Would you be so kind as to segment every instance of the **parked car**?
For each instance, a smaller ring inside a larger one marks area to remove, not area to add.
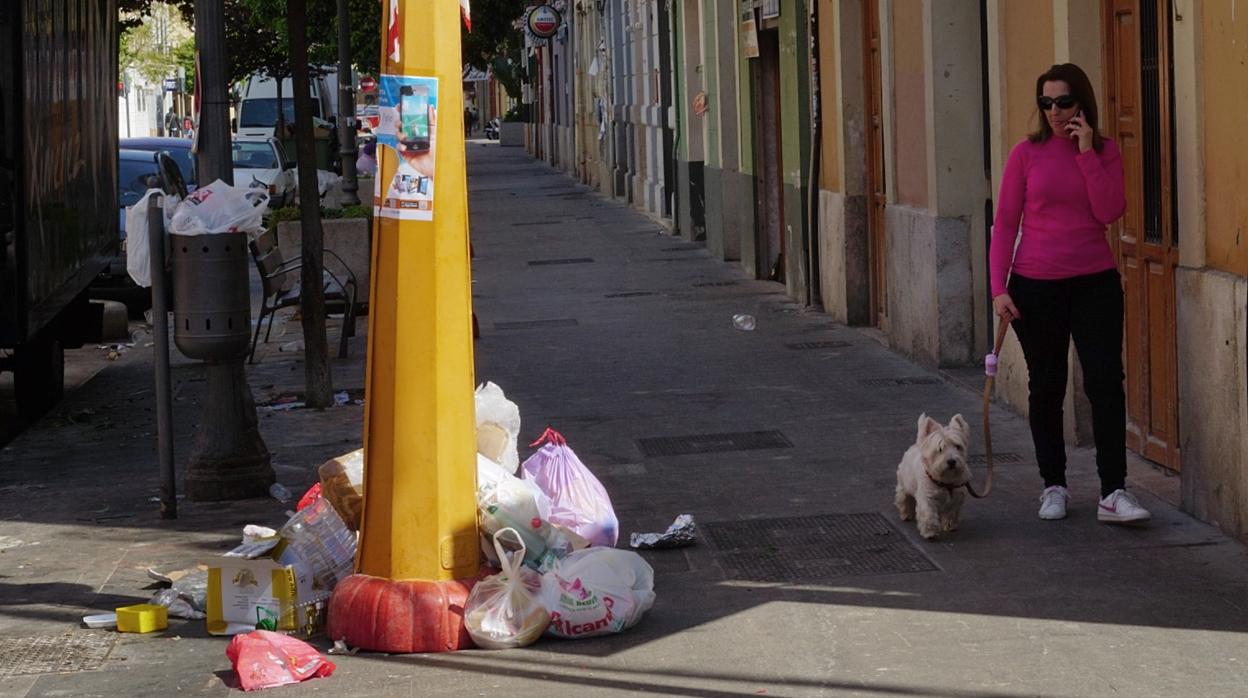
[[[268,190],[270,197],[269,207],[274,209],[293,204],[297,201],[297,187],[295,163],[288,159],[280,142],[272,136],[248,136],[240,135],[233,138],[232,149],[234,185],[241,187],[262,186]]]
[[[357,110],[357,117],[360,122],[361,129],[366,128],[375,133],[378,127],[380,115],[378,105],[373,104],[361,106]]]
[[[120,147],[124,149],[157,152],[163,151],[169,153],[177,165],[184,179],[188,192],[194,191],[197,186],[197,169],[194,155],[191,151],[193,141],[188,138],[154,137],[143,137],[139,138],[121,138]]]

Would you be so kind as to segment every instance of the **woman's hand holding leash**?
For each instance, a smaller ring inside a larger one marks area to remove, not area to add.
[[[1003,321],[1007,323],[1015,319],[1021,318],[1021,315],[1013,303],[1012,299],[1008,293],[1004,293],[993,298],[994,311]]]

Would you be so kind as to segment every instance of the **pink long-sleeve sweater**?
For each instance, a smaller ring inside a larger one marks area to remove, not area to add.
[[[1011,271],[1025,277],[1044,280],[1059,279],[1101,272],[1115,267],[1116,263],[1105,233],[1106,227],[1123,215],[1126,207],[1120,150],[1112,140],[1104,139],[1101,151],[1079,152],[1077,141],[1055,136],[1040,144],[1024,140],[1013,148],[1005,165],[991,239],[989,259],[992,297],[1006,293],[1007,276]],[[1015,252],[1021,217],[1022,237]]]

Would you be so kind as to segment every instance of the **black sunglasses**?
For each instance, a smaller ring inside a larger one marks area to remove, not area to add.
[[[1053,98],[1046,96],[1041,96],[1037,98],[1038,105],[1041,111],[1047,112],[1055,105],[1061,109],[1068,109],[1074,106],[1076,102],[1075,97],[1069,94],[1066,94]]]

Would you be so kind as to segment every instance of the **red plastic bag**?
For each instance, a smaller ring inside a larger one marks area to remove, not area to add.
[[[322,486],[319,481],[306,491],[299,501],[296,507],[296,511],[301,511],[315,501],[318,497],[322,496]]]
[[[298,683],[310,678],[332,675],[335,665],[321,656],[313,647],[302,641],[276,632],[257,630],[249,633],[233,636],[225,652],[231,661],[244,690],[251,691]]]

